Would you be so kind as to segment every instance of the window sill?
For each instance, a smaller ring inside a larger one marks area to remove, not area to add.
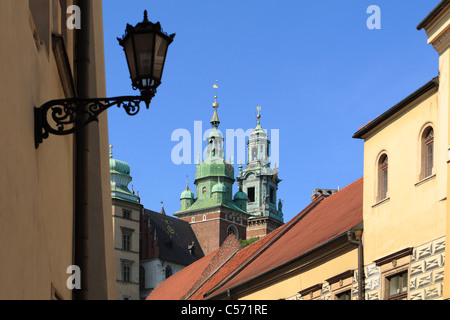
[[[435,178],[436,176],[436,174],[432,174],[434,175],[431,175],[427,177],[424,178],[415,184],[416,187],[423,184],[424,183]]]
[[[390,197],[386,197],[388,198],[385,198],[377,202],[373,205],[372,204],[372,208],[374,208],[384,203],[389,201],[390,199]]]

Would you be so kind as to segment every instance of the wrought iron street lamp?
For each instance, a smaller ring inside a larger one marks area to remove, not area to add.
[[[160,23],[153,23],[148,20],[147,11],[144,11],[144,21],[134,27],[128,24],[123,38],[118,38],[119,44],[123,47],[127,61],[134,90],[139,89],[141,94],[137,96],[125,96],[110,98],[74,98],[54,100],[47,102],[40,107],[35,107],[35,147],[38,148],[39,144],[51,134],[60,135],[67,135],[75,132],[81,127],[93,121],[98,121],[97,116],[111,106],[123,107],[128,115],[136,115],[140,109],[140,102],[145,102],[147,109],[161,82],[168,47],[174,39],[175,34],[168,35],[162,31]]]

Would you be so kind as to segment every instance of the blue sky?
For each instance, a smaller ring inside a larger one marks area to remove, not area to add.
[[[144,10],[148,10],[150,22],[159,21],[167,34],[177,33],[169,49],[162,83],[148,111],[143,104],[140,113],[133,117],[127,116],[124,110],[113,108],[108,111],[110,142],[113,146],[114,158],[130,163],[134,189],[139,192],[142,204],[148,209],[159,211],[163,200],[167,215],[180,209],[179,197],[189,176],[190,188],[194,191],[195,164],[175,164],[171,157],[172,150],[179,142],[170,139],[176,129],[186,129],[192,134],[192,163],[194,163],[194,121],[202,121],[203,131],[209,128],[215,91],[212,86],[218,80],[218,90],[220,129],[249,129],[256,125],[256,106],[262,106],[262,128],[279,130],[279,196],[284,202],[283,210],[286,223],[310,202],[313,188],[342,188],[363,176],[363,141],[351,138],[358,128],[388,109],[434,77],[438,75],[438,55],[427,41],[424,30],[419,31],[415,28],[440,1],[372,0],[275,1],[233,0],[155,0],[107,0],[103,1],[107,96],[139,94],[132,90],[124,54],[116,39],[123,35],[127,23],[134,25],[142,21]],[[366,12],[370,4],[380,7],[381,29],[370,30],[365,23],[371,15]]]

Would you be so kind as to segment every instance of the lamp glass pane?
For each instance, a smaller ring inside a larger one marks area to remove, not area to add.
[[[151,78],[152,72],[152,63],[153,51],[154,33],[143,33],[141,34],[135,34],[134,37],[137,62],[137,75],[139,78],[146,79]]]
[[[137,75],[136,70],[136,63],[134,54],[133,43],[131,36],[126,42],[124,45],[124,49],[129,69],[130,75],[133,81],[135,80]]]
[[[164,63],[168,46],[168,41],[160,36],[156,34],[155,45],[155,50],[154,67],[153,78],[158,81],[162,80],[161,79],[164,66]]]

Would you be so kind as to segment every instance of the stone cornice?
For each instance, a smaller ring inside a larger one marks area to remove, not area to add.
[[[436,51],[440,54],[443,51],[449,46],[450,42],[450,27],[445,31],[437,38],[431,43]]]

